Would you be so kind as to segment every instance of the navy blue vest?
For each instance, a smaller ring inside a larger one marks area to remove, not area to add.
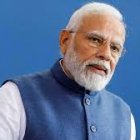
[[[97,93],[92,93],[86,90],[75,82],[67,77],[62,70],[60,65],[58,61],[49,72],[43,72],[17,78],[12,81],[17,84],[20,91],[23,102],[25,109],[27,119],[26,130],[24,140],[130,140],[130,122],[131,113],[129,108],[127,104],[123,100],[109,92],[105,90]]]

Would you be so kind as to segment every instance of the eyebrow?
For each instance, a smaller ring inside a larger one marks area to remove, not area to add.
[[[122,41],[116,40],[112,42],[111,43],[111,44],[118,45],[122,48],[123,48],[123,44],[120,42]]]
[[[105,40],[105,35],[104,35],[101,33],[97,31],[92,31],[94,32],[88,32],[89,37],[91,35],[92,37],[92,35],[97,37],[103,40]]]

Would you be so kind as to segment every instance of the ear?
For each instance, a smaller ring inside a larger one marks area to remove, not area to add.
[[[71,41],[71,33],[70,32],[66,30],[62,30],[60,34],[59,40],[61,52],[64,56],[66,52],[69,47],[69,45]]]

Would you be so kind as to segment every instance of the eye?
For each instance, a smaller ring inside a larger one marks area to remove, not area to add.
[[[111,45],[111,49],[113,52],[120,53],[121,49],[122,48],[118,45]]]
[[[98,44],[102,43],[102,40],[99,38],[95,36],[88,36],[88,40],[93,43],[100,43]]]

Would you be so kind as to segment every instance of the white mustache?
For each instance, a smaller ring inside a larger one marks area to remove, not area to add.
[[[84,66],[89,65],[99,65],[103,67],[104,67],[109,73],[111,69],[110,66],[109,62],[107,62],[103,60],[89,60],[85,62],[84,65]]]

